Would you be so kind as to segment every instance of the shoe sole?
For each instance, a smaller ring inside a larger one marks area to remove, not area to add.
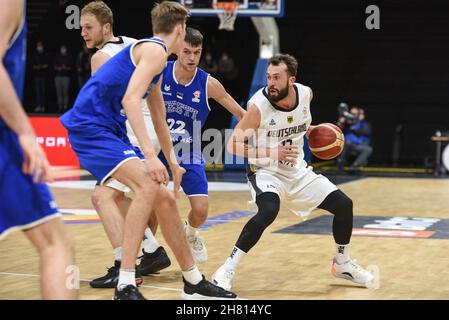
[[[105,286],[95,286],[91,284],[89,284],[91,288],[100,289],[108,289],[115,288],[117,285],[117,283],[112,283]],[[142,285],[143,281],[143,279],[137,280],[136,278],[136,286],[138,287]]]
[[[239,297],[233,298],[217,297],[205,296],[198,294],[188,294],[184,292],[182,292],[181,297],[184,300],[239,300]]]
[[[373,279],[370,280],[364,283],[358,282],[355,281],[352,277],[344,275],[336,274],[332,272],[332,274],[334,277],[343,279],[348,280],[356,284],[358,284],[367,287],[367,284],[371,282]]]

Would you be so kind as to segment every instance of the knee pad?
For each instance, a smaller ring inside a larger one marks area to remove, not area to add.
[[[328,196],[319,207],[320,208],[328,211],[336,216],[336,217],[346,219],[352,219],[353,215],[353,203],[351,199],[345,194],[341,190],[337,190],[328,195]]]
[[[273,223],[277,216],[280,208],[280,199],[278,195],[274,193],[269,192],[263,193],[256,198],[256,202],[258,207],[258,212],[252,219],[256,224],[265,229],[266,228]]]

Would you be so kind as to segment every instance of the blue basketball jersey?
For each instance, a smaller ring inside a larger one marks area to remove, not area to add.
[[[132,55],[133,48],[138,44],[144,42],[152,42],[160,44],[167,51],[165,42],[162,39],[153,37],[154,38],[142,39],[127,47],[109,60],[92,76],[80,91],[72,109],[66,113],[61,118],[62,123],[70,132],[94,132],[100,128],[104,128],[110,130],[119,137],[126,137],[126,115],[122,104],[122,100],[125,94],[131,77],[136,67]],[[147,92],[151,90],[152,85],[158,82],[162,73],[154,78]]]
[[[176,62],[170,61],[164,70],[162,84],[162,91],[166,108],[166,118],[167,122],[178,159],[182,163],[202,163],[203,159],[201,151],[201,129],[205,123],[209,113],[210,109],[208,102],[207,89],[209,74],[200,68],[197,68],[194,76],[191,82],[185,85],[178,83],[174,71]]]
[[[25,77],[26,63],[26,19],[25,14],[22,20],[21,25],[12,39],[9,47],[3,59],[3,64],[6,70],[18,96],[22,102],[23,96],[24,83]],[[0,127],[4,127],[6,126],[2,119],[0,117]]]

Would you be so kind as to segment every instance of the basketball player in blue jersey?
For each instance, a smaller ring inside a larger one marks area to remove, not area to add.
[[[42,182],[51,181],[48,162],[42,149],[36,142],[36,137],[29,121],[21,106],[19,99],[22,99],[25,76],[26,36],[25,2],[21,0],[2,0],[0,14],[0,52],[3,62],[0,67],[0,81],[2,89],[0,95],[0,239],[4,238],[7,234],[15,229],[22,229],[38,251],[40,258],[41,290],[43,299],[76,299],[78,290],[71,289],[66,286],[67,268],[74,265],[74,261],[71,241],[66,233],[55,203],[47,186]]]
[[[109,268],[106,275],[93,280],[89,283],[92,288],[115,288],[118,282],[122,253],[123,230],[124,218],[132,200],[124,195],[129,188],[112,179],[104,186],[97,185],[92,196],[92,203],[101,218],[102,224],[113,248],[115,258],[113,266]],[[93,1],[82,8],[80,21],[81,35],[87,47],[99,49],[91,58],[91,73],[94,74],[104,63],[124,49],[138,40],[123,36],[114,37],[113,29],[114,17],[111,9],[102,1]],[[140,265],[146,274],[151,274],[168,267],[171,263],[164,248],[157,241],[148,227],[145,231],[146,238],[143,244],[143,251],[144,255],[141,260]],[[158,153],[160,149],[152,123],[147,104],[142,99],[142,109],[146,126],[150,129],[149,134]],[[136,285],[142,284],[142,278],[137,271],[136,276]]]
[[[68,130],[70,142],[80,161],[81,165],[93,174],[102,185],[112,177],[130,188],[135,194],[125,219],[122,259],[118,284],[115,291],[114,300],[141,300],[145,299],[135,285],[135,264],[137,253],[150,213],[154,209],[166,241],[173,251],[182,270],[184,285],[182,295],[183,299],[235,299],[236,295],[212,284],[201,274],[195,264],[186,239],[175,200],[185,170],[178,165],[174,154],[169,132],[165,119],[165,108],[160,88],[162,71],[170,53],[179,53],[185,36],[185,25],[189,11],[177,2],[168,1],[156,4],[151,13],[154,37],[140,40],[124,49],[99,68],[81,90],[72,109],[61,117],[61,121]],[[169,192],[165,185],[169,180],[168,172],[157,156],[147,132],[141,110],[141,99],[146,95],[154,125],[163,153],[167,157],[174,181],[175,195]],[[139,142],[140,149],[133,147],[127,136],[125,123],[127,118]]]
[[[188,196],[191,207],[185,227],[189,244],[196,262],[201,264],[207,260],[207,250],[198,233],[198,229],[206,221],[208,214],[208,184],[205,169],[205,162],[201,152],[201,128],[205,123],[210,111],[208,99],[213,99],[229,111],[239,120],[243,118],[245,111],[227,92],[219,81],[198,67],[202,52],[203,36],[197,29],[187,28],[184,46],[180,53],[176,62],[169,62],[164,71],[162,83],[162,91],[167,111],[166,119],[171,133],[173,143],[176,144],[178,162],[187,171],[183,176],[181,185],[185,194]],[[163,154],[159,157],[168,168],[168,163]]]

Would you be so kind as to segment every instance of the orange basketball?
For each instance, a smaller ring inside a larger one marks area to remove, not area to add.
[[[308,141],[310,149],[313,155],[320,159],[325,160],[333,159],[339,155],[342,151],[344,147],[344,135],[339,127],[333,124],[329,123],[324,123],[318,125],[314,128],[310,132]]]

